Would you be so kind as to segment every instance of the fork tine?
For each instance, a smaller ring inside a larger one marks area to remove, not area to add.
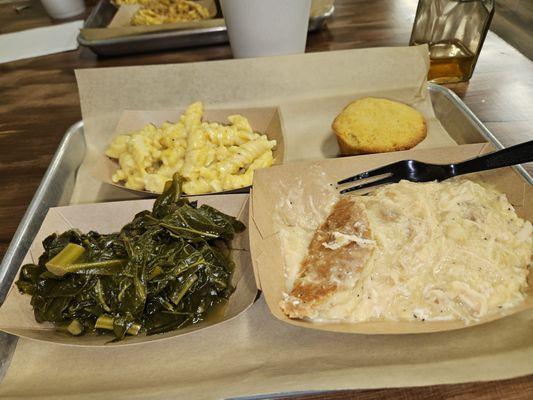
[[[340,191],[340,194],[344,194],[350,192],[362,189],[368,188],[379,185],[391,183],[398,183],[401,178],[391,175],[393,176],[386,177],[382,179],[379,179],[375,181],[354,186]]]
[[[398,164],[398,162],[390,164],[370,170],[344,179],[337,182],[337,185],[341,185],[347,183],[380,175],[387,173],[392,173],[392,168]]]

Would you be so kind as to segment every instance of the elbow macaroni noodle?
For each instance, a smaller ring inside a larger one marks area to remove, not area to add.
[[[201,20],[209,18],[209,10],[201,4],[194,1],[186,0],[113,0],[115,6],[128,5],[139,5],[141,6],[135,13],[130,21],[131,25],[156,25]]]
[[[149,124],[138,131],[119,135],[113,140],[106,152],[107,156],[118,160],[120,167],[112,177],[114,183],[123,183],[126,188],[151,191],[157,193],[162,193],[166,181],[171,180],[174,173],[178,173],[184,178],[183,191],[187,194],[197,194],[236,189],[252,184],[254,170],[271,166],[274,161],[272,150],[276,144],[276,140],[269,140],[266,136],[253,132],[248,120],[240,115],[228,116],[229,125],[224,125],[214,122],[202,122],[203,103],[197,102],[190,105],[177,123],[166,122],[159,127]]]

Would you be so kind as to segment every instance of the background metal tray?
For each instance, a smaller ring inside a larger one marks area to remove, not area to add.
[[[129,54],[207,45],[219,44],[228,42],[227,28],[221,20],[221,26],[208,28],[158,32],[107,39],[93,40],[86,40],[81,33],[77,36],[80,45],[88,47],[99,56],[108,56]],[[100,0],[87,19],[84,24],[84,28],[105,28],[111,21],[118,9],[108,0]],[[326,22],[332,15],[334,11],[334,5],[319,15],[310,17],[308,31],[312,32],[323,28]],[[217,0],[218,13],[215,18],[222,18],[219,5]]]
[[[69,205],[76,178],[77,171],[85,157],[86,147],[82,120],[70,127],[64,136],[18,228],[0,265],[0,305],[2,304],[17,273],[20,265],[42,223],[47,212],[50,207]],[[429,84],[429,91],[432,103],[437,117],[448,132],[458,144],[480,143],[487,142],[492,143],[498,150],[504,147],[462,101],[450,89],[434,84]],[[11,357],[15,350],[17,340],[15,336],[0,332],[0,382],[7,371]],[[522,166],[514,167],[529,183],[533,185],[533,179]]]

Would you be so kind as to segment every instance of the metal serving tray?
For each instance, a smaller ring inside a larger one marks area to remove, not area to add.
[[[215,27],[174,31],[166,31],[99,40],[88,40],[79,34],[77,39],[80,45],[88,47],[99,56],[109,56],[148,52],[198,46],[228,43],[227,29],[222,19],[221,25]],[[84,28],[104,28],[108,26],[117,11],[116,7],[108,0],[100,0],[87,19],[84,24]],[[308,31],[312,32],[322,29],[327,21],[332,15],[334,11],[334,5],[320,14],[310,17]],[[218,13],[215,18],[222,18],[220,8],[217,3]]]
[[[47,211],[51,207],[68,205],[74,188],[77,171],[85,157],[86,147],[82,120],[70,127],[64,136],[20,224],[0,265],[0,305],[2,304],[17,273],[20,265],[42,223]],[[450,90],[442,86],[434,84],[429,84],[429,91],[436,116],[455,141],[459,144],[480,143],[487,142],[492,143],[498,150],[504,147],[462,101],[459,97]],[[15,350],[17,341],[15,336],[0,332],[0,382],[7,371],[11,357]],[[529,183],[533,185],[533,179],[522,166],[514,167]],[[248,397],[254,399],[267,397]]]

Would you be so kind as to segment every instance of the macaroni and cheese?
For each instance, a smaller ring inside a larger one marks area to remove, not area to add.
[[[125,187],[138,190],[146,190],[158,193],[162,192],[166,181],[171,180],[174,174],[178,173],[184,178],[183,191],[188,194],[197,194],[236,189],[251,185],[254,170],[271,166],[274,161],[272,150],[276,144],[276,140],[270,140],[264,135],[254,132],[248,120],[240,115],[232,115],[228,117],[229,124],[225,125],[215,122],[202,121],[203,105],[200,101],[190,105],[177,123],[164,122],[160,127],[150,124],[138,131],[119,135],[113,140],[106,152],[107,156],[118,160],[120,167],[112,177],[114,183],[123,183]]]

